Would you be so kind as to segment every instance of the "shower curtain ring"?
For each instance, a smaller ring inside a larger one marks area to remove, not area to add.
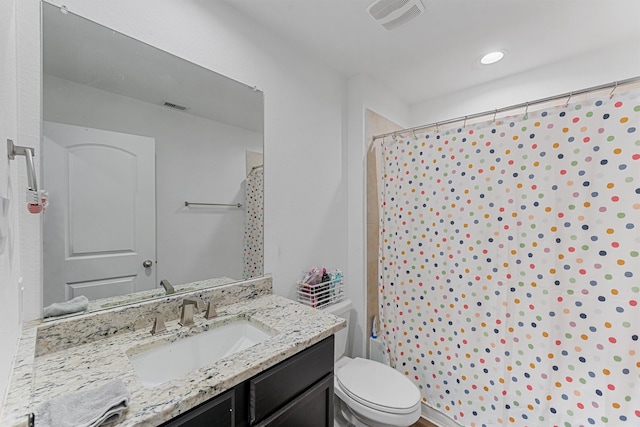
[[[567,107],[570,101],[573,94],[573,91],[571,91],[567,100],[565,104],[565,107]]]
[[[463,128],[466,128],[467,116],[464,117]]]
[[[611,92],[609,96],[610,99],[612,99],[614,95],[615,90],[617,89],[618,83],[616,80],[615,83],[614,87]]]
[[[436,133],[439,133],[439,124],[440,123],[436,122]]]
[[[493,120],[494,124],[496,121],[497,109],[494,110]]]
[[[525,120],[528,119],[528,110],[529,104],[527,101],[525,109],[524,117],[523,117]]]

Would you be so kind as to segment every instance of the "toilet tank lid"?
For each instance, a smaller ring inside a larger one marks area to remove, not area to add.
[[[336,377],[341,387],[350,395],[362,403],[374,407],[386,408],[390,412],[397,410],[409,410],[419,403],[421,398],[419,390],[408,378],[389,366],[368,359],[356,358],[337,370]]]

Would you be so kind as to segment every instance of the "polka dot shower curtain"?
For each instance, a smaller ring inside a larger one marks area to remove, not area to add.
[[[424,402],[466,427],[511,426],[523,427],[640,426],[640,307],[640,130],[640,90],[627,92],[559,106],[440,132],[428,132],[382,143],[380,274],[380,318],[383,324],[382,334],[392,366],[409,377],[420,388]]]

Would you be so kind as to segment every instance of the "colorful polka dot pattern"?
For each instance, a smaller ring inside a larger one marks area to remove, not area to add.
[[[263,169],[259,168],[252,171],[246,180],[245,196],[246,212],[246,219],[244,239],[244,267],[243,278],[246,279],[261,276],[263,275],[264,254],[263,251],[263,219],[264,215],[263,192],[264,182]]]
[[[558,107],[445,131],[430,132],[383,144],[383,167],[380,256],[380,317],[383,322],[383,336],[392,365],[418,384],[425,402],[466,427],[512,426],[525,427],[640,426],[640,257],[640,90]]]

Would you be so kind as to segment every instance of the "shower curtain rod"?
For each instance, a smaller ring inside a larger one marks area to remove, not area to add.
[[[388,136],[397,136],[408,132],[412,132],[442,125],[446,125],[458,122],[481,117],[493,114],[495,119],[496,114],[521,108],[527,108],[534,105],[552,101],[563,98],[567,98],[567,105],[572,97],[581,95],[587,93],[609,88],[613,88],[609,97],[613,97],[615,90],[620,86],[636,83],[640,83],[640,76],[613,82],[580,90],[568,92],[561,94],[532,101],[509,106],[498,109],[483,112],[432,123],[415,127],[400,130],[373,136],[372,140],[383,139]]]

